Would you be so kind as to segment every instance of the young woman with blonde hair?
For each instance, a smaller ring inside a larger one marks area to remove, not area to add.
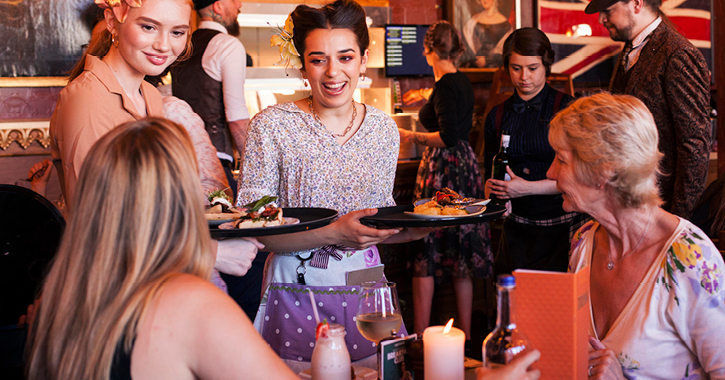
[[[190,51],[190,33],[193,10],[192,0],[95,0],[99,6],[107,8],[104,12],[106,28],[92,38],[92,42],[87,51],[70,74],[68,86],[61,91],[50,125],[51,145],[52,154],[69,211],[73,211],[75,188],[80,168],[90,148],[98,139],[117,125],[149,116],[163,117],[162,97],[152,85],[144,81],[145,75],[159,75],[171,64]]]
[[[63,241],[43,288],[43,298],[31,332],[27,379],[121,379],[170,377],[181,379],[203,378],[292,379],[294,375],[273,353],[235,302],[208,282],[214,262],[214,256],[202,205],[203,201],[192,144],[183,127],[163,119],[150,118],[117,127],[101,138],[92,148],[82,168],[77,193],[84,199],[71,216]]]

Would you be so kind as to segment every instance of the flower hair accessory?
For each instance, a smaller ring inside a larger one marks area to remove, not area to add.
[[[278,26],[279,33],[272,36],[270,46],[279,46],[281,60],[273,65],[280,65],[282,64],[298,69],[302,67],[300,56],[293,42],[293,33],[294,27],[291,15],[286,19],[284,28],[279,28]]]
[[[102,8],[107,8],[111,9],[119,23],[123,23],[128,15],[130,8],[139,8],[142,4],[142,0],[94,0],[94,3],[98,6]]]

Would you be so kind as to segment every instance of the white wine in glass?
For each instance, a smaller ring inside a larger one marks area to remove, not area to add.
[[[392,282],[372,282],[362,284],[361,289],[358,310],[356,317],[356,325],[362,336],[371,341],[378,343],[383,339],[393,335],[392,330],[399,331],[402,324],[402,318],[399,305],[396,285]]]

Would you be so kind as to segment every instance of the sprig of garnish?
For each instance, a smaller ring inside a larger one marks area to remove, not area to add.
[[[263,196],[263,197],[256,201],[251,202],[243,206],[243,207],[247,209],[248,212],[256,212],[261,208],[267,204],[275,201],[279,198],[275,196]]]
[[[220,189],[222,190],[217,190],[213,191],[208,194],[208,201],[210,202],[215,198],[221,198],[225,199],[229,202],[231,203],[232,201],[229,196],[225,193],[226,189]]]

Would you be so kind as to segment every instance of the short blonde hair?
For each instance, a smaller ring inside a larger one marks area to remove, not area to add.
[[[193,147],[187,132],[175,123],[160,118],[149,118],[116,127],[96,142],[83,163],[72,214],[57,255],[43,287],[43,298],[31,334],[27,379],[107,379],[117,343],[124,337],[124,349],[128,351],[136,335],[136,327],[148,305],[165,282],[179,273],[186,273],[209,279],[214,261],[208,227],[203,211],[203,199]]]
[[[578,181],[593,187],[603,184],[609,185],[608,189],[622,207],[637,208],[646,205],[662,205],[657,184],[657,176],[661,174],[659,166],[663,154],[658,151],[658,132],[653,116],[642,102],[633,96],[623,95],[614,95],[605,92],[578,99],[554,117],[550,124],[549,137],[550,144],[556,151],[567,150],[573,152],[575,174]]]

